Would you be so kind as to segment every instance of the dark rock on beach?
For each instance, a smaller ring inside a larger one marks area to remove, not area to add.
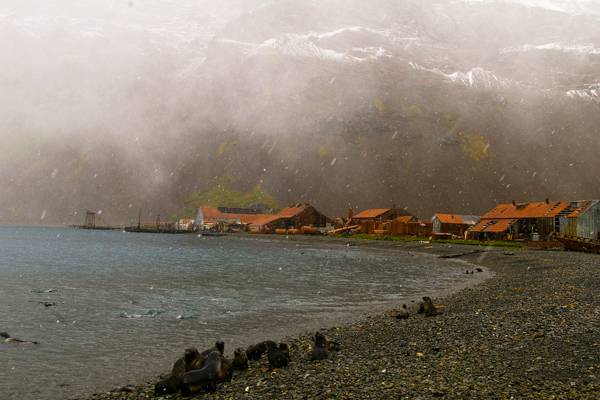
[[[484,398],[579,399],[600,398],[600,325],[599,278],[600,256],[560,251],[513,251],[509,257],[501,250],[493,250],[462,255],[459,259],[470,262],[469,269],[480,267],[493,273],[492,278],[447,297],[437,297],[435,293],[423,293],[445,312],[430,319],[418,313],[418,301],[408,303],[410,318],[400,320],[395,318],[401,306],[344,326],[320,329],[331,340],[341,344],[341,350],[330,353],[327,359],[310,361],[310,348],[314,340],[314,331],[285,339],[292,347],[289,366],[269,371],[266,356],[250,362],[247,370],[235,371],[232,381],[218,384],[217,391],[199,394],[192,398],[219,399],[243,398],[254,399],[383,399]],[[165,373],[127,392],[119,391],[93,395],[91,399],[135,399],[140,398],[181,399],[181,393],[155,397],[153,384],[169,375]],[[431,244],[428,251],[464,253],[465,247]],[[415,244],[410,250],[418,253],[419,247]]]

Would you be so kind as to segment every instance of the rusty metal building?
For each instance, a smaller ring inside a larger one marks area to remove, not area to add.
[[[600,227],[600,204],[598,200],[590,200],[566,202],[551,202],[547,200],[541,203],[516,203],[499,205],[482,217],[480,222],[468,231],[467,238],[476,240],[495,239],[519,239],[533,241],[553,241],[549,234],[556,232],[595,239],[599,237]]]
[[[413,215],[403,209],[396,209],[394,205],[394,207],[390,209],[369,209],[362,212],[351,217],[355,223],[359,223],[362,221],[367,221],[384,222],[391,221],[401,216],[411,216]]]
[[[351,221],[348,223],[358,225],[361,233],[368,234],[400,235],[404,235],[408,234],[408,230],[407,226],[409,222],[417,221],[417,219],[404,209],[396,209],[395,205],[390,209],[369,209],[351,217]]]
[[[213,229],[221,231],[229,227],[235,226],[239,227],[250,224],[256,220],[266,217],[267,215],[259,213],[257,209],[221,207],[210,206],[201,206],[198,211],[194,224],[200,230],[211,230]]]
[[[436,213],[430,220],[433,224],[433,232],[439,234],[446,234],[464,237],[467,230],[475,226],[482,219],[478,216],[470,215],[446,214]]]
[[[326,231],[336,228],[335,222],[321,213],[314,207],[308,204],[300,204],[296,205],[291,205],[275,215],[269,216],[256,220],[250,224],[251,231],[257,231],[263,233],[274,233],[278,231],[298,230],[298,233],[304,228],[315,228],[315,230],[322,230]]]

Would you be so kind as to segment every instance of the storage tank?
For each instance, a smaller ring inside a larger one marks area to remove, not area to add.
[[[314,234],[316,233],[316,229],[313,227],[306,226],[302,226],[300,230],[301,234]]]

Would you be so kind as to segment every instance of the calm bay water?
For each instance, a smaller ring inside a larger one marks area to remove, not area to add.
[[[202,349],[211,347],[217,339],[226,342],[225,354],[231,355],[235,348],[268,339],[277,340],[295,332],[311,331],[371,312],[393,307],[423,295],[439,296],[474,282],[474,277],[464,274],[465,264],[433,257],[411,255],[404,251],[365,249],[315,241],[255,240],[251,237],[203,237],[196,235],[164,235],[52,228],[0,227],[0,330],[22,339],[37,341],[39,345],[0,343],[0,399],[80,398],[155,376],[170,369],[173,362],[190,344]],[[45,301],[56,304],[46,308]]]

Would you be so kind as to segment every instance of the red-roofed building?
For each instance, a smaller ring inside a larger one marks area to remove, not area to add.
[[[194,224],[200,230],[206,230],[215,229],[222,231],[226,229],[226,227],[241,227],[249,225],[258,219],[266,217],[269,215],[257,213],[259,212],[255,209],[207,206],[201,206],[198,211]]]
[[[312,206],[308,204],[300,204],[296,205],[291,205],[275,215],[265,216],[252,222],[250,225],[251,230],[265,231],[264,227],[273,233],[277,230],[286,230],[294,229],[299,230],[303,227],[313,227],[317,230],[323,230],[325,231],[337,228],[335,222],[322,214]]]
[[[193,225],[194,221],[193,219],[181,219],[176,225],[176,229],[179,230],[192,230]]]
[[[477,224],[480,220],[480,216],[451,214],[446,214],[436,213],[430,220],[433,224],[433,233],[455,235],[464,238],[465,232]]]
[[[482,217],[480,222],[468,231],[467,238],[480,240],[489,239],[521,239],[535,241],[548,241],[551,232],[555,232],[596,239],[600,230],[600,202],[596,200],[565,202],[546,202],[538,203],[516,203],[499,205]]]
[[[352,220],[357,223],[364,221],[369,221],[382,222],[391,221],[401,216],[412,216],[410,213],[403,209],[396,209],[394,205],[394,207],[390,209],[370,209],[363,211],[358,214],[352,216]]]
[[[404,235],[408,234],[408,227],[409,223],[414,223],[418,221],[417,219],[404,209],[396,209],[395,205],[390,209],[369,209],[352,216],[346,225],[358,225],[361,233],[366,234],[400,235]]]

